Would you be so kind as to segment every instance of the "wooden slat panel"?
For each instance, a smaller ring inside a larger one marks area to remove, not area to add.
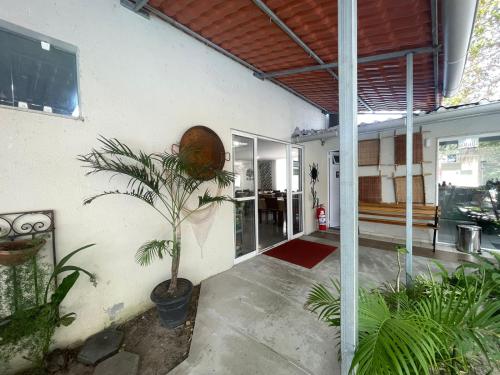
[[[394,152],[395,164],[400,165],[406,165],[406,134],[402,134],[396,136],[394,140]],[[423,142],[421,133],[413,133],[413,164],[418,164],[423,162]]]
[[[406,204],[389,204],[383,203],[377,204],[373,203],[359,202],[359,209],[367,211],[368,210],[386,212],[406,212]],[[415,213],[420,213],[427,214],[425,213],[434,214],[436,207],[432,205],[428,205],[424,206],[420,205],[413,205],[413,209]]]
[[[389,220],[370,218],[360,217],[359,220],[361,221],[378,223],[382,224],[386,224],[404,226],[406,225],[405,221]],[[421,223],[413,223],[414,228],[415,227],[419,227],[432,229],[434,226],[433,224]]]
[[[420,175],[415,175],[417,176],[413,176],[413,204],[425,204],[425,193],[424,176]],[[397,177],[394,177],[394,181],[395,195],[396,202],[401,203],[406,202],[406,176],[401,176]]]
[[[372,139],[368,140],[359,141],[358,146],[358,166],[374,166],[380,163],[379,159],[380,153],[380,139]]]
[[[361,211],[360,209],[359,214],[362,215],[382,216],[384,217],[405,218],[405,213],[381,213],[374,211]],[[434,215],[433,213],[431,214],[423,215],[419,214],[417,215],[413,214],[413,219],[418,220],[432,220],[434,219]]]
[[[359,202],[364,202],[381,203],[381,176],[363,176],[359,177],[358,196]]]

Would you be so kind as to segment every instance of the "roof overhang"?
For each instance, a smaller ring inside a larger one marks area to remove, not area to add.
[[[337,39],[337,2],[330,0],[303,1],[299,0],[199,0],[195,1],[181,0],[174,1],[160,0],[121,0],[131,10],[157,16],[252,70],[257,77],[270,80],[326,112],[338,112]],[[359,111],[404,111],[406,107],[406,54],[414,51],[414,109],[426,111],[433,110],[439,105],[443,94],[451,94],[460,82],[472,30],[477,0],[443,0],[443,6],[439,8],[436,0],[359,0],[358,5],[358,87]]]

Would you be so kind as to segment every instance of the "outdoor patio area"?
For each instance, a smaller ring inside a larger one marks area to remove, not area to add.
[[[256,374],[290,375],[294,374],[328,375],[341,373],[337,355],[330,355],[338,350],[337,330],[318,320],[316,315],[305,310],[305,302],[313,284],[318,282],[331,285],[330,279],[340,277],[340,248],[312,269],[305,268],[264,255],[260,255],[231,269],[202,282],[196,322],[189,357],[169,374],[176,375],[195,375],[218,374],[237,375]],[[362,287],[371,288],[381,283],[395,280],[397,265],[396,252],[360,246],[359,251],[359,279]],[[436,271],[433,260],[426,257],[414,256],[415,274],[427,272],[427,266]],[[303,236],[306,240],[339,247],[339,242],[312,236]],[[442,261],[450,271],[460,263],[452,261]]]
[[[500,64],[500,9],[494,0],[42,0],[0,0],[0,375],[422,375],[491,374],[500,369]]]

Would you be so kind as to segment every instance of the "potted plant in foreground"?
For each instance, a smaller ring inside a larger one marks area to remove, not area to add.
[[[358,341],[349,373],[360,375],[411,375],[430,374],[434,375],[483,374],[493,374],[500,369],[500,299],[500,256],[492,252],[493,259],[475,256],[475,263],[463,263],[451,274],[440,263],[434,262],[440,269],[439,274],[432,274],[429,268],[429,276],[419,275],[409,284],[400,283],[399,278],[401,273],[400,254],[406,254],[406,248],[397,247],[398,269],[396,283],[386,283],[374,289],[359,288],[358,321],[359,326]],[[315,284],[308,297],[307,306],[330,326],[339,327],[341,323],[340,308],[340,282],[333,280],[333,291],[321,284]]]
[[[213,180],[220,189],[230,186],[234,178],[231,172],[216,169],[207,164],[197,163],[196,149],[183,148],[176,154],[166,152],[147,154],[141,151],[135,153],[126,145],[115,139],[100,137],[101,149],[94,149],[88,154],[77,157],[89,170],[87,176],[103,172],[128,177],[128,182],[124,190],[106,191],[86,199],[83,204],[88,204],[99,197],[111,195],[125,195],[142,201],[153,208],[171,228],[171,240],[152,240],[141,246],[136,253],[136,261],[143,266],[149,265],[156,258],[161,259],[168,254],[172,258],[171,269],[171,278],[157,285],[151,293],[151,299],[157,306],[162,325],[172,328],[177,327],[185,321],[193,286],[189,280],[178,277],[181,248],[181,224],[192,214],[212,203],[218,204],[232,199],[226,196],[211,196],[207,190],[198,199],[198,205],[193,209],[188,209],[187,204],[203,183]]]

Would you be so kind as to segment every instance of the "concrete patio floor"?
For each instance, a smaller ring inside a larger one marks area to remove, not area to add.
[[[249,374],[276,375],[310,374],[321,375],[340,373],[337,352],[336,330],[319,321],[316,316],[305,309],[304,305],[311,286],[317,282],[330,283],[330,278],[340,278],[340,249],[336,251],[312,269],[303,268],[265,255],[261,255],[240,264],[227,271],[206,280],[202,283],[197,315],[189,358],[169,373],[173,375],[195,375],[218,374],[245,375]],[[359,247],[359,278],[361,286],[372,287],[395,278],[397,266],[394,252],[366,247]],[[414,257],[415,273],[427,272],[427,264],[432,264],[430,258]],[[338,242],[304,235],[305,240],[339,246]],[[453,269],[459,264],[448,261],[444,263],[448,269]]]

